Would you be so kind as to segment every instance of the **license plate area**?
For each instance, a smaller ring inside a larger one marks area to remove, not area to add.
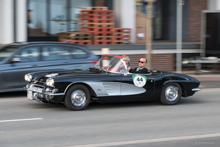
[[[31,90],[38,93],[42,93],[43,91],[43,89],[38,87],[30,87],[30,91]]]
[[[33,100],[33,92],[29,90],[27,92],[27,97],[29,100]]]

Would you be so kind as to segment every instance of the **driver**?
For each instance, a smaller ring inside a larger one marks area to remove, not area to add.
[[[129,72],[132,73],[148,73],[148,69],[146,68],[147,60],[146,58],[140,58],[139,61],[139,66],[138,67],[133,69],[129,69]]]

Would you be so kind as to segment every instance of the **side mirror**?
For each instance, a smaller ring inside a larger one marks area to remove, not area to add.
[[[19,59],[21,58],[16,57],[13,57],[10,62],[10,63],[14,63],[22,61]]]

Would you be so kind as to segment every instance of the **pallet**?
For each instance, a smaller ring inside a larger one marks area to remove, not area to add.
[[[85,32],[113,32],[113,28],[100,28],[90,27],[92,28],[88,27],[84,27],[80,28],[80,31]]]
[[[81,10],[81,15],[84,14],[91,15],[92,14],[93,16],[94,12],[93,10]]]
[[[81,27],[80,30],[82,32],[94,32],[94,28],[86,27]]]
[[[86,45],[91,45],[92,43],[92,41],[90,40],[85,41],[84,39],[84,41],[76,40],[71,40],[67,39],[69,40],[65,39],[60,39],[59,42],[67,42],[75,44]]]
[[[81,14],[80,17],[80,19],[93,19],[94,17],[94,15],[88,14]]]
[[[81,10],[108,10],[108,7],[80,7]]]
[[[113,36],[113,32],[95,32],[94,31],[93,36]]]
[[[96,36],[95,35],[94,40],[113,40],[113,36]]]
[[[81,14],[80,17],[82,19],[114,19],[114,16],[112,15],[101,15],[87,14]]]
[[[67,42],[77,44],[82,44],[82,41],[71,40],[67,39],[60,39],[59,42]]]
[[[63,33],[58,33],[58,36],[61,37],[92,37],[92,33],[84,32],[61,32]]]
[[[112,40],[117,41],[126,41],[127,39],[127,41],[131,39],[131,37],[129,36],[117,36],[112,38],[114,39]]]
[[[94,24],[92,23],[81,23],[80,27],[82,28],[83,27],[94,27]]]
[[[102,10],[98,11],[94,10],[93,14],[94,12],[94,15],[114,15],[114,11],[112,10]]]
[[[101,27],[106,28],[114,28],[115,24],[113,23],[81,23],[81,27],[91,27],[89,28],[94,27],[95,27],[98,28],[96,27],[103,28]]]
[[[96,19],[114,19],[114,16],[112,15],[93,15],[93,18]]]
[[[102,28],[94,28],[95,32],[113,32],[113,28],[104,28],[100,27]]]
[[[59,37],[59,39],[63,39],[74,40],[82,40],[80,41],[88,40],[92,40],[94,38],[92,37],[70,37],[72,36],[68,37],[62,36],[63,37]]]
[[[86,41],[82,41],[82,45],[91,45],[92,43],[92,41],[90,40]]]
[[[81,23],[114,23],[114,19],[83,19],[85,18],[81,19]]]
[[[130,33],[131,31],[131,29],[129,28],[114,28],[114,32],[121,33]]]
[[[130,33],[114,33],[114,36],[130,36]]]
[[[81,10],[81,16],[82,14],[95,15],[114,15],[114,11],[112,10]]]
[[[114,41],[114,44],[130,44],[132,42],[128,41]]]
[[[94,43],[96,45],[101,45],[106,44],[104,45],[108,44],[112,44],[115,43],[111,40],[95,40]]]

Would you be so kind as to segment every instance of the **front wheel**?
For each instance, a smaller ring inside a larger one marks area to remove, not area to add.
[[[82,110],[84,109],[89,105],[91,97],[90,94],[90,92],[86,86],[80,84],[76,84],[78,85],[75,85],[71,87],[70,88],[67,92],[64,102],[65,105],[68,109],[73,110]]]
[[[162,89],[162,91],[160,100],[162,104],[169,105],[173,105],[177,104],[180,100],[182,95],[182,90],[180,85],[176,83],[169,83],[165,85]]]

